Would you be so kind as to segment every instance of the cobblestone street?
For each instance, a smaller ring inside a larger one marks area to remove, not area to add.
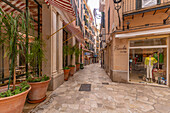
[[[85,66],[85,68],[76,73],[75,74],[74,76],[69,78],[70,79],[50,94],[49,98],[34,109],[29,113],[87,113],[85,112],[94,113],[149,113],[170,113],[170,89],[168,88],[155,87],[151,86],[141,85],[128,84],[118,83],[111,82],[111,81],[99,64],[90,64],[92,65]],[[91,91],[79,91],[81,84],[91,84]]]

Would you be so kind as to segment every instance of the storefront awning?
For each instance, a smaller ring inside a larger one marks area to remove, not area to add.
[[[46,5],[52,5],[64,11],[70,15],[74,16],[75,18],[75,12],[74,11],[70,0],[46,0],[44,1],[48,4]]]
[[[150,35],[159,35],[166,34],[170,34],[170,28],[164,28],[160,29],[149,30],[143,31],[133,32],[127,33],[117,34],[116,33],[115,38],[122,38],[120,39],[125,38],[131,38],[139,36]]]
[[[76,35],[75,36],[79,42],[83,43],[84,45],[84,37],[82,31],[79,29],[70,24],[66,26],[66,29],[72,33],[72,35]],[[63,22],[64,26],[68,23],[64,22]]]

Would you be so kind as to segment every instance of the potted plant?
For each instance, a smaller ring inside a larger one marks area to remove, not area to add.
[[[63,68],[64,72],[64,80],[67,81],[69,76],[70,70],[71,69],[67,66]]]
[[[45,75],[42,76],[41,73],[41,67],[42,61],[46,61],[44,54],[44,50],[43,50],[42,46],[44,46],[44,44],[42,40],[35,38],[35,40],[33,40],[30,44],[30,48],[31,46],[30,52],[28,56],[28,63],[29,61],[31,68],[32,66],[32,75],[31,73],[27,79],[26,79],[29,84],[30,84],[32,88],[29,93],[28,96],[28,102],[33,103],[37,103],[41,102],[46,99],[46,94],[47,90],[50,80],[51,80],[49,76]]]
[[[80,65],[80,69],[84,69],[84,66],[82,62]]]
[[[75,65],[69,65],[70,71],[70,76],[73,76],[75,72]]]
[[[25,15],[26,14],[22,13],[18,15],[14,15],[13,13],[9,14],[5,13],[0,7],[0,45],[4,45],[5,49],[5,57],[9,58],[10,64],[10,72],[8,86],[0,87],[0,112],[3,113],[21,113],[23,109],[26,98],[27,95],[31,88],[30,85],[27,84],[27,82],[24,82],[16,85],[16,76],[15,71],[17,55],[24,52],[23,49],[18,50],[17,48],[19,45],[22,49],[25,41],[25,38],[23,38],[23,34],[21,33],[25,33],[26,29]],[[11,82],[11,78],[13,78],[13,85],[10,85]]]
[[[80,67],[80,63],[76,62],[76,71],[79,71]]]
[[[80,68],[80,63],[78,62],[79,56],[80,55],[82,54],[82,50],[77,47],[75,49],[75,57],[77,62],[76,63],[76,70],[77,72]]]

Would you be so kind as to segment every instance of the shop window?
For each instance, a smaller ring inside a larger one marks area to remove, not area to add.
[[[133,40],[130,41],[129,60],[129,81],[143,83],[148,83],[166,85],[167,83],[167,71],[168,67],[167,62],[167,43],[166,38],[159,38],[157,39],[149,39],[137,40],[133,41]]]

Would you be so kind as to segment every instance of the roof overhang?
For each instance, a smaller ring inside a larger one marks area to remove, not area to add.
[[[66,22],[63,22],[64,26],[67,25],[66,28],[66,29],[72,33],[72,35],[75,35],[76,39],[83,44],[84,44],[84,37],[82,31],[74,26],[70,24],[68,26]]]

